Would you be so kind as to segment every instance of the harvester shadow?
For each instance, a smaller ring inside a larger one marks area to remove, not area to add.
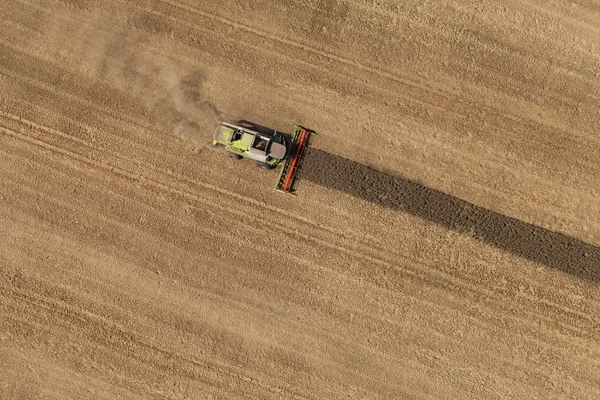
[[[529,260],[573,275],[580,278],[596,282],[600,281],[600,248],[569,236],[559,233],[500,214],[401,177],[378,171],[365,165],[310,147],[305,154],[299,175],[303,179],[325,187],[337,190],[393,210],[402,211],[435,223],[445,228],[471,235],[476,239]]]

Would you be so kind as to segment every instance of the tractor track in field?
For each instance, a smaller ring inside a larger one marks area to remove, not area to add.
[[[20,0],[5,7],[5,22],[0,30],[0,301],[0,367],[0,398],[281,398],[314,399],[331,398],[416,399],[595,398],[600,396],[598,330],[598,199],[597,102],[600,86],[594,73],[596,0],[551,8],[532,2],[481,3],[476,10],[454,1],[413,3],[309,0],[296,2],[151,0],[110,0],[101,6],[94,0]],[[282,131],[298,123],[319,132],[302,165],[296,199],[273,192],[277,173],[256,172],[245,160],[236,163],[208,144],[216,118],[249,120]],[[523,235],[526,253],[503,243],[505,222]],[[592,251],[585,260],[575,249]]]
[[[20,139],[26,142],[90,166],[95,169],[103,170],[129,181],[136,182],[140,188],[151,190],[161,196],[167,193],[193,202],[193,206],[199,210],[220,209],[222,217],[232,213],[237,215],[238,223],[244,225],[261,221],[263,226],[270,230],[277,230],[290,240],[300,239],[305,242],[320,245],[337,251],[348,256],[361,257],[365,262],[377,264],[382,268],[401,272],[405,279],[409,277],[432,285],[437,282],[436,286],[446,289],[452,288],[466,295],[465,290],[469,291],[474,299],[483,297],[500,300],[494,293],[493,289],[482,291],[481,285],[481,276],[474,276],[468,286],[464,275],[457,279],[450,270],[442,272],[432,263],[405,257],[397,253],[393,255],[395,262],[389,256],[383,257],[387,249],[373,243],[357,241],[357,238],[348,237],[342,232],[336,231],[301,217],[245,196],[215,187],[209,184],[191,179],[186,176],[163,170],[153,165],[144,165],[134,160],[133,172],[114,165],[118,164],[122,165],[133,160],[123,158],[119,153],[103,148],[103,154],[110,154],[118,160],[114,164],[107,162],[101,162],[84,155],[77,151],[69,150],[61,140],[52,144],[45,141],[4,128],[0,128],[3,133]],[[271,220],[260,218],[261,212],[249,217],[246,212],[233,212],[231,206],[217,206],[213,196],[197,196],[200,187],[211,192],[217,192],[221,195],[243,201],[297,220],[309,227],[310,233],[304,234],[296,229],[284,229]],[[60,138],[74,141],[86,148],[94,149],[91,143],[23,119],[2,113],[4,117]],[[536,303],[535,308],[548,307],[555,310],[560,309],[568,315],[570,321],[574,316],[582,321],[592,322],[589,315],[545,301],[538,302],[535,297],[528,297],[528,301]],[[567,329],[568,332],[582,334],[587,330],[561,324],[556,329]],[[334,243],[335,238],[345,237],[347,245],[343,246]],[[314,237],[322,230],[328,231],[329,236],[324,238]],[[356,252],[356,247],[352,248],[350,244],[361,244],[361,253]],[[174,182],[183,183],[184,187],[175,187]],[[313,160],[312,167],[323,167]],[[397,263],[398,258],[403,259],[404,263]],[[213,232],[215,236],[220,236],[218,232]],[[269,251],[267,246],[262,251]],[[373,249],[379,249],[374,254]],[[493,285],[493,280],[488,283]]]
[[[439,93],[439,91],[409,83],[409,86],[425,90],[429,94],[422,96],[412,93],[402,99],[407,103],[417,104],[429,110],[435,109],[452,114],[455,121],[465,121],[466,117],[462,114],[464,109],[474,108],[492,120],[491,124],[487,122],[487,127],[499,131],[503,130],[525,135],[528,130],[535,130],[539,126],[533,125],[522,116],[515,113],[507,114],[506,110],[502,110],[491,104],[474,104],[464,103],[463,100],[468,100],[463,96],[459,99],[455,94],[448,98],[449,102],[444,102],[444,108],[439,108],[436,104],[440,102],[427,101],[432,93]],[[268,51],[280,57],[288,57],[285,52],[274,51],[267,46],[256,45],[244,41],[246,38],[233,38],[223,35],[222,39],[237,43],[243,42],[246,46],[258,51]],[[578,140],[571,139],[569,146],[576,146],[580,149],[588,148],[598,143],[590,141],[591,137],[578,135]],[[387,93],[390,98],[399,98],[398,89],[388,89],[380,84],[365,84],[379,93],[372,96],[380,95],[382,91]],[[560,135],[565,129],[540,120],[536,123],[542,125],[547,130],[549,135]],[[174,19],[177,24],[185,23],[192,29],[202,31],[207,35],[216,33],[212,30],[204,29],[185,21]],[[264,38],[271,38],[272,35],[254,28],[241,25],[247,31]],[[317,68],[323,73],[329,73],[330,69],[300,60],[301,65]],[[307,51],[320,52],[316,48],[293,42],[293,48],[301,48],[308,47]],[[208,13],[199,13],[203,17],[223,22],[221,17]],[[142,8],[134,7],[138,11],[146,13],[151,12],[162,17],[167,16],[154,11]],[[545,139],[537,143],[548,151],[553,151]],[[431,115],[419,112],[421,118],[431,121]],[[345,65],[354,65],[355,61],[343,59],[341,63]],[[289,42],[286,38],[273,39],[285,43]],[[376,70],[380,76],[386,76],[385,71]],[[224,19],[223,20],[237,27],[237,23]],[[181,35],[180,37],[183,42],[188,35]],[[336,55],[330,54],[331,59],[336,60]],[[349,73],[345,77],[349,79],[353,75]],[[422,102],[417,98],[423,98]],[[469,157],[468,152],[465,156]]]
[[[137,175],[129,175],[128,178],[132,180],[136,180],[140,178],[137,178]],[[106,107],[102,107],[101,111],[105,111],[109,109]],[[63,93],[56,92],[57,95],[61,95]],[[95,106],[95,104],[93,103],[89,103],[91,104]],[[80,101],[81,101],[81,99],[77,99]],[[46,89],[48,88],[47,86]],[[122,172],[124,171],[119,171]]]
[[[105,107],[97,109],[102,112],[106,112],[110,110],[108,107]],[[137,120],[136,123],[142,124],[141,120]],[[534,127],[532,126],[527,127],[533,129]],[[517,168],[515,168],[515,173],[517,173]],[[459,156],[461,156],[457,154],[457,158]],[[466,156],[469,157],[468,153]],[[496,164],[499,162],[495,162]],[[499,123],[498,128],[500,125]],[[139,144],[142,145],[143,147],[143,144]],[[520,122],[519,124],[521,124]],[[475,161],[474,159],[473,161]]]
[[[518,114],[506,114],[506,110],[502,111],[489,105],[478,104],[472,105],[457,102],[456,98],[451,103],[446,102],[444,109],[437,110],[454,114],[455,123],[463,124],[468,122],[461,113],[462,109],[475,107],[482,113],[488,116],[493,122],[487,124],[487,128],[492,128],[496,131],[506,131],[507,127],[510,132],[514,132],[521,135],[526,135],[529,130],[536,130],[540,126],[532,124]],[[594,146],[594,142],[590,142],[590,136],[588,135],[586,140],[582,141],[583,137],[579,137],[578,140],[568,139],[572,142],[564,145],[575,148],[582,152],[587,148]],[[541,148],[545,148],[545,156],[554,152],[553,156],[558,156],[554,149],[548,145],[548,140],[544,137],[540,137],[541,140],[536,144]],[[551,136],[556,135],[560,135],[564,128],[559,128],[549,125],[543,129],[547,129],[547,134]],[[420,104],[430,110],[436,108],[435,103],[429,101]],[[524,166],[518,166],[514,168],[514,175],[519,175]],[[593,164],[582,158],[575,162],[588,164],[591,168]],[[380,94],[382,90],[386,90],[381,85],[375,86],[369,84],[369,86],[376,88]],[[415,94],[413,93],[407,97],[409,103],[416,101],[414,98]],[[490,161],[498,166],[506,162],[506,160],[499,160],[497,161]],[[421,112],[420,117],[430,120],[432,118]],[[469,153],[457,155],[457,157],[472,157]],[[388,90],[394,97],[398,97],[397,90],[393,91]],[[258,46],[255,50],[265,51],[265,47]],[[275,52],[279,56],[285,56],[284,52]],[[322,72],[327,72],[327,68],[320,68]],[[412,146],[419,146],[418,141]],[[537,123],[547,124],[539,120]],[[386,124],[385,119],[381,124]],[[255,28],[248,28],[252,31]],[[448,124],[448,122],[443,122],[443,124]],[[477,162],[475,159],[470,161]],[[270,36],[265,34],[261,36]]]
[[[69,302],[53,298],[56,294],[56,287],[51,291],[46,288],[42,282],[33,282],[23,281],[21,277],[10,277],[11,290],[7,291],[5,285],[0,286],[0,297],[18,301],[19,306],[34,312],[38,315],[31,315],[29,319],[5,321],[15,323],[24,328],[28,326],[34,329],[43,329],[43,325],[32,325],[31,317],[41,318],[45,322],[51,320],[68,324],[62,328],[69,330],[82,325],[86,327],[85,337],[106,348],[109,356],[114,351],[118,351],[121,357],[143,362],[150,354],[156,359],[161,359],[161,364],[150,366],[148,373],[163,375],[192,374],[207,386],[212,386],[211,380],[203,377],[202,372],[208,371],[212,374],[228,376],[233,380],[247,383],[272,392],[295,398],[308,399],[312,397],[301,396],[292,389],[286,387],[285,382],[273,382],[265,384],[270,378],[256,374],[251,375],[232,364],[228,364],[216,358],[203,360],[193,359],[170,348],[165,348],[149,342],[147,338],[139,337],[126,329],[82,308],[74,307],[69,303],[74,300],[82,302],[87,299],[68,299]],[[77,360],[82,358],[89,362],[79,348],[73,348],[68,357]],[[33,293],[25,289],[14,289],[15,285],[25,287],[33,285],[42,292]],[[119,381],[119,376],[111,371],[103,371]],[[9,314],[19,315],[18,310],[4,309]],[[138,389],[144,391],[143,385],[138,383]],[[153,392],[146,389],[146,396]]]
[[[72,136],[43,127],[30,121],[21,121],[30,126],[44,130],[48,133],[53,134],[57,134],[65,138],[69,138],[77,141],[85,146],[89,146],[94,152],[94,145],[81,139],[77,139]],[[172,172],[168,171],[160,171],[163,173],[168,173],[171,177],[181,181],[187,181],[192,184],[206,186],[206,184],[195,181],[191,182],[188,178],[181,175],[172,175]],[[129,163],[133,160],[123,158],[118,152],[110,151],[111,155],[117,158],[120,163]],[[366,248],[379,248],[382,255],[385,248],[373,243],[366,242],[364,244]],[[298,217],[286,212],[281,209],[270,209],[288,217],[297,219]],[[144,178],[139,177],[142,175],[130,174],[128,178],[135,181],[143,182]],[[100,107],[93,103],[87,103],[90,105],[99,110],[104,112],[110,110],[106,107]],[[230,192],[224,191],[213,186],[211,189],[216,190],[225,195],[234,195]],[[142,166],[136,161],[131,167],[134,170],[138,170]],[[313,222],[308,222],[316,228],[328,229],[322,225],[318,225]],[[9,115],[4,112],[4,117],[9,117],[15,120],[20,120],[18,117]],[[337,235],[344,235],[341,231],[331,231],[332,234]],[[246,197],[240,197],[236,195],[239,199],[243,199],[245,201],[249,201],[250,199]],[[80,101],[86,101],[75,96],[75,100]],[[435,265],[429,265],[429,269],[435,269]],[[62,95],[59,92],[53,91],[58,96]],[[120,138],[116,135],[112,135],[113,138],[118,139]],[[315,164],[319,168],[323,168],[323,165]],[[257,205],[265,207],[265,203],[257,204]],[[347,237],[348,240],[355,240],[355,238]],[[151,166],[152,170],[157,170],[155,166]],[[102,150],[106,152],[109,149],[103,148]],[[141,144],[137,143],[134,145],[138,146]],[[104,166],[109,169],[113,167]],[[369,259],[370,261],[374,261],[376,259]],[[304,223],[309,221],[303,220]],[[271,229],[275,226],[271,225]],[[43,86],[47,89],[49,87]],[[373,201],[376,203],[379,201]],[[357,193],[352,194],[357,195]]]
[[[382,92],[386,93],[388,99],[395,99],[402,98],[404,107],[411,104],[429,110],[427,113],[420,113],[420,117],[431,121],[430,111],[443,112],[452,115],[455,120],[460,121],[465,119],[464,110],[471,108],[477,109],[481,113],[493,117],[497,121],[489,125],[499,129],[504,129],[508,126],[520,133],[536,127],[527,122],[526,118],[518,113],[507,114],[505,109],[498,108],[494,103],[485,104],[469,102],[468,98],[457,93],[445,92],[439,87],[428,87],[416,82],[410,81],[382,70],[363,65],[357,61],[340,57],[332,53],[324,52],[316,48],[265,32],[250,26],[243,25],[211,13],[201,12],[177,3],[161,1],[163,3],[189,11],[205,19],[221,22],[237,29],[232,32],[234,36],[220,34],[216,28],[210,29],[202,28],[203,24],[197,24],[175,18],[151,9],[133,6],[129,3],[119,2],[125,6],[132,7],[137,11],[166,19],[175,23],[169,28],[172,32],[176,31],[180,25],[185,25],[194,31],[203,32],[205,36],[213,38],[217,36],[224,41],[238,44],[243,43],[245,47],[261,52],[269,52],[280,58],[285,58],[307,67],[316,69],[322,74],[330,74],[332,67],[325,67],[317,63],[305,61],[303,57],[289,56],[285,50],[278,51],[263,43],[256,44],[248,41],[247,37],[237,35],[237,30],[241,30],[252,34],[264,39],[271,40],[342,64],[354,68],[343,75],[348,81],[352,80],[357,70],[372,73],[380,77],[425,92],[421,95],[412,91],[408,95],[403,95],[400,88],[389,88],[380,82],[372,83],[365,83],[361,85],[373,92],[372,97],[380,97]],[[541,118],[537,123],[545,127],[551,135],[560,134],[562,129],[549,124]],[[590,143],[590,135],[578,135],[578,144],[583,146],[600,143],[596,141]],[[431,94],[440,95],[446,99],[443,107],[437,106],[441,101],[431,101]],[[177,37],[184,43],[193,35],[183,33]],[[336,75],[340,76],[340,71],[336,71]],[[361,95],[366,94],[362,90]]]
[[[425,99],[430,98],[429,94],[440,94],[439,90],[423,87],[413,82],[408,82],[399,77],[374,68],[366,67],[355,61],[339,57],[334,54],[326,53],[314,48],[279,37],[270,35],[265,32],[221,18],[213,14],[199,13],[198,15],[208,20],[221,22],[226,21],[228,25],[238,28],[264,39],[271,40],[307,52],[312,55],[316,55],[362,71],[367,71],[384,78],[418,89],[424,90],[428,95],[420,96]],[[282,51],[273,50],[271,46],[265,46],[263,42],[257,44],[249,42],[247,38],[237,38],[218,33],[210,29],[204,29],[199,25],[167,16],[163,13],[142,8],[134,7],[137,11],[166,19],[173,22],[173,30],[180,29],[179,25],[186,25],[194,32],[202,32],[206,38],[217,36],[224,41],[237,44],[243,43],[245,48],[254,50],[259,52],[270,53],[279,58],[286,58],[290,64],[297,64],[319,71],[314,76],[331,73],[330,69],[295,55],[291,56]],[[409,103],[442,111],[443,109],[435,106],[435,103],[419,100],[413,96],[400,94],[396,91],[387,89],[373,84],[368,84],[371,90],[386,91],[389,97],[397,98],[401,96],[404,102]],[[178,36],[181,42],[187,42],[193,33],[185,32]],[[348,81],[352,80],[354,70],[343,75]],[[460,117],[460,111],[445,110],[453,113],[456,117]],[[201,39],[194,39],[194,42],[202,43]],[[121,3],[130,7],[130,3]],[[340,71],[335,74],[340,76]],[[182,9],[187,10],[187,6]]]

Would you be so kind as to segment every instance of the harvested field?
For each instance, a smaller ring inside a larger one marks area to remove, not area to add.
[[[0,399],[17,399],[206,399],[229,398],[365,399],[600,399],[600,95],[600,1],[516,2],[307,0],[296,1],[114,0],[17,0],[1,4],[0,49]],[[274,192],[278,171],[258,171],[250,161],[227,160],[221,149],[210,146],[212,131],[217,120],[243,119],[289,133],[297,123],[318,131],[301,167],[297,198]]]
[[[600,248],[560,233],[548,230],[478,206],[415,182],[383,172],[317,149],[310,149],[304,160],[303,177],[316,184],[343,192],[372,203],[394,210],[407,213],[435,223],[445,228],[469,235],[476,239],[535,262],[576,276],[580,278],[597,282],[600,280]]]

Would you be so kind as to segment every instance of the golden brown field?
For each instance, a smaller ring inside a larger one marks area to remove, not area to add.
[[[598,0],[553,1],[231,0],[2,0],[0,31],[0,399],[599,399],[600,393],[600,4]],[[251,121],[289,133],[297,123],[318,131],[302,164],[295,198],[273,191],[279,172],[258,170],[249,160],[233,161],[210,143],[218,119]]]

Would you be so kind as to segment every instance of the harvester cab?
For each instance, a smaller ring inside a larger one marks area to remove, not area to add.
[[[213,141],[213,145],[219,144],[224,145],[230,157],[235,159],[248,158],[255,160],[258,166],[265,169],[271,169],[276,167],[285,158],[287,149],[284,137],[279,133],[275,131],[273,135],[266,135],[244,127],[225,122],[219,122],[215,130]]]
[[[310,135],[316,132],[299,126],[295,126],[295,131],[292,142],[287,144],[283,135],[275,130],[272,134],[260,133],[254,130],[234,124],[221,121],[217,125],[214,134],[213,145],[224,145],[229,157],[236,159],[249,158],[255,160],[258,167],[265,169],[273,169],[283,163],[283,168],[275,190],[289,194],[294,194],[293,188],[300,161],[307,146]]]

